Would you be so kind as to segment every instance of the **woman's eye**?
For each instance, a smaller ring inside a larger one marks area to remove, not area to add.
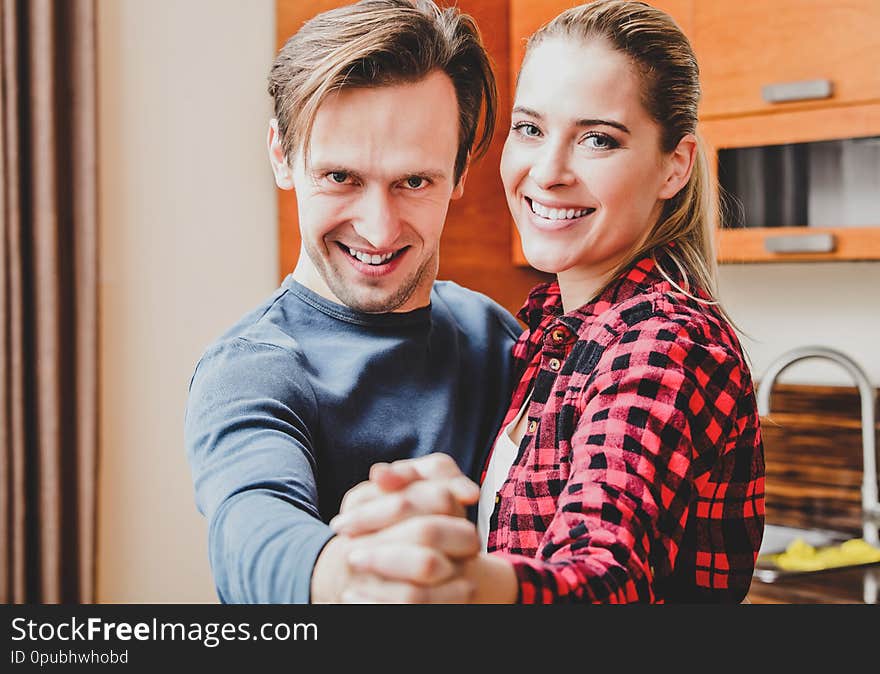
[[[332,182],[339,184],[345,184],[348,180],[349,176],[346,172],[336,171],[328,174],[328,176]]]
[[[514,125],[514,130],[524,136],[529,137],[536,137],[540,135],[540,131],[536,125],[526,122],[522,122]]]
[[[585,139],[585,143],[592,149],[603,150],[613,149],[618,147],[618,143],[611,137],[603,134],[591,134]]]
[[[420,189],[426,185],[426,179],[422,177],[418,176],[412,176],[407,178],[405,182],[407,188],[412,189]]]

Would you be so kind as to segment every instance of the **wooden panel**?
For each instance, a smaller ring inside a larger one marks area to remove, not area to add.
[[[880,135],[880,102],[861,105],[834,107],[817,110],[800,110],[750,116],[746,118],[738,117],[723,119],[701,119],[700,130],[708,144],[715,150],[719,149],[820,141]]]
[[[510,123],[511,98],[509,56],[510,45],[508,28],[510,17],[508,0],[458,0],[457,5],[476,20],[493,63],[499,91],[498,114],[494,138],[488,154],[470,169],[464,197],[451,205],[441,244],[440,278],[447,278],[490,295],[514,314],[518,310],[532,286],[551,277],[535,270],[516,266],[510,255],[512,235],[508,211],[499,172],[501,151]]]
[[[710,117],[780,109],[803,108],[880,99],[880,69],[876,63],[880,50],[880,4],[875,0],[773,0],[714,0],[695,4],[693,24],[695,46],[700,64],[704,87],[703,116]],[[761,85],[828,78],[833,82],[833,97],[829,100],[808,102],[766,103],[761,96]]]
[[[848,387],[812,386],[776,384],[771,398],[771,414],[762,420],[761,427],[765,451],[766,475],[766,520],[773,524],[836,530],[861,536],[861,516],[862,444],[858,390]]]
[[[855,537],[862,536],[861,501],[862,457],[860,403],[857,389],[849,387],[811,386],[777,384],[771,396],[771,414],[761,422],[765,451],[766,522],[770,524],[836,530]],[[769,583],[754,578],[747,598],[754,604],[824,604],[877,602],[877,592],[866,592],[866,588],[880,583],[880,565],[872,565],[786,577]],[[874,432],[880,431],[879,423]]]
[[[786,262],[809,262],[875,260],[880,259],[880,227],[864,228],[860,227],[838,228],[804,227],[785,227],[783,228],[763,228],[721,229],[718,234],[718,261],[723,263]],[[835,251],[828,253],[777,253],[766,251],[765,242],[768,237],[779,236],[802,236],[819,233],[831,233],[835,239]]]

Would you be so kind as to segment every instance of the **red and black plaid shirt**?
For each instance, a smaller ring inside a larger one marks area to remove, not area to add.
[[[600,602],[741,601],[748,591],[764,526],[764,457],[752,380],[735,332],[716,310],[687,297],[661,276],[653,259],[647,256],[605,290],[597,300],[564,314],[557,282],[536,286],[519,315],[529,327],[513,349],[524,371],[503,425],[511,423],[531,390],[527,428],[511,473],[496,497],[487,549],[512,561],[519,581],[520,603],[575,601]],[[667,274],[676,268],[662,252],[657,256]]]

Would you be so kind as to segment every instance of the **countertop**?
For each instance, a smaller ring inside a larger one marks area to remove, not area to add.
[[[749,601],[755,604],[880,604],[880,562],[874,564],[781,577],[772,582],[765,582],[754,577],[748,596]]]

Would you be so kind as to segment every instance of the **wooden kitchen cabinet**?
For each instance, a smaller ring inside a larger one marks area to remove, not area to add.
[[[708,145],[713,171],[717,171],[719,150],[880,136],[880,69],[877,65],[880,48],[880,4],[875,0],[778,0],[770,6],[760,0],[722,0],[693,3],[691,38],[700,64],[703,89],[700,130]],[[726,262],[880,260],[880,220],[859,226],[840,226],[845,223],[827,217],[818,223],[791,222],[782,227],[721,228],[718,239],[719,261]],[[830,89],[828,97],[772,102],[765,99],[765,86],[824,81]],[[834,241],[832,252],[771,252],[773,241],[796,242],[819,233]]]
[[[691,0],[660,0],[650,3],[672,15],[690,39],[700,62],[703,91],[699,130],[706,141],[709,164],[717,178],[719,150],[880,136],[880,3],[875,0],[777,0],[771,5],[761,0],[714,0],[708,3]],[[724,262],[880,260],[880,217],[877,222],[845,227],[832,219],[818,223],[792,222],[782,227],[720,227],[718,234],[718,260]],[[563,9],[579,3],[566,0],[511,0],[511,88],[524,52],[524,38]],[[770,102],[764,99],[763,87],[821,80],[831,85],[828,97]],[[781,239],[789,242],[817,234],[826,236],[834,243],[830,252],[773,252],[768,249]],[[512,256],[516,264],[526,265],[514,227]]]
[[[688,34],[697,53],[703,82],[702,119],[766,112],[777,112],[781,105],[787,110],[880,101],[880,68],[876,59],[880,52],[880,3],[875,0],[772,0],[715,0],[694,3],[692,29]],[[810,81],[828,80],[832,90],[829,98],[773,103],[762,98],[762,87],[773,84]]]

